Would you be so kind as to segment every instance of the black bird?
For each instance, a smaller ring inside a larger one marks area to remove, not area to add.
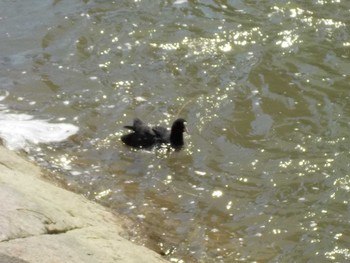
[[[180,118],[175,121],[172,126],[170,131],[164,127],[158,126],[151,128],[146,125],[139,119],[135,118],[132,126],[125,126],[123,127],[133,131],[133,132],[122,136],[121,140],[127,145],[138,148],[150,148],[154,146],[159,146],[162,144],[170,144],[170,146],[176,149],[181,149],[184,144],[183,133],[187,131],[185,124],[186,122],[184,119]]]
[[[135,118],[132,126],[127,125],[123,127],[127,129],[134,131],[133,132],[122,136],[121,139],[125,144],[133,147],[140,148],[149,148],[153,146],[156,142],[156,135],[151,128],[144,124],[140,119],[136,118]]]

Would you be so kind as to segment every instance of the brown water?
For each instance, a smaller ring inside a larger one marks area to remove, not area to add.
[[[195,1],[191,0],[161,1],[142,0],[128,1],[90,0],[81,1],[3,0],[0,4],[0,89],[11,94],[2,102],[11,112],[32,114],[37,118],[68,122],[79,126],[80,132],[67,142],[33,147],[32,154],[41,164],[64,173],[63,179],[70,187],[136,221],[135,238],[142,241],[146,232],[155,243],[157,251],[171,252],[165,257],[175,262],[343,262],[350,260],[349,210],[350,184],[349,150],[350,96],[350,2],[343,0],[287,1]],[[190,133],[186,138],[186,150],[174,153],[135,151],[124,146],[118,139],[125,131],[121,128],[136,116],[149,123],[169,125],[178,115],[186,119]]]

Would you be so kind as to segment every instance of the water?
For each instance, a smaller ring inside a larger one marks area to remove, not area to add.
[[[349,1],[342,0],[288,1],[193,1],[188,0],[164,1],[139,0],[133,1],[79,1],[5,0],[0,3],[0,67],[1,91],[10,93],[2,102],[12,114],[27,114],[56,123],[65,122],[79,126],[79,133],[63,143],[34,145],[30,153],[44,166],[62,172],[61,179],[68,187],[133,219],[135,226],[133,238],[165,254],[168,259],[181,262],[344,262],[350,259],[349,220],[350,169],[349,164],[349,129],[350,117],[349,96],[350,72]],[[134,151],[124,146],[118,138],[125,132],[121,126],[131,123],[136,116],[149,123],[168,125],[179,116],[187,119],[190,135],[186,136],[186,149],[177,153]]]

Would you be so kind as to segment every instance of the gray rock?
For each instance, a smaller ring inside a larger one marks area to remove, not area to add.
[[[79,195],[60,188],[42,179],[40,169],[27,160],[0,146],[0,262],[21,263],[52,263],[65,262],[76,263],[121,262],[125,263],[132,262],[167,262],[156,253],[144,247],[135,244],[120,236],[123,231],[120,220],[107,209]]]

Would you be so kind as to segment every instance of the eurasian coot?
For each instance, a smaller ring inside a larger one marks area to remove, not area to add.
[[[149,148],[163,144],[170,144],[170,146],[176,149],[180,149],[184,144],[183,133],[187,130],[185,125],[186,121],[181,118],[177,119],[173,124],[170,131],[164,127],[158,126],[151,128],[143,123],[139,118],[135,118],[132,126],[123,126],[126,128],[133,131],[133,132],[122,136],[121,139],[125,144],[137,148]]]

